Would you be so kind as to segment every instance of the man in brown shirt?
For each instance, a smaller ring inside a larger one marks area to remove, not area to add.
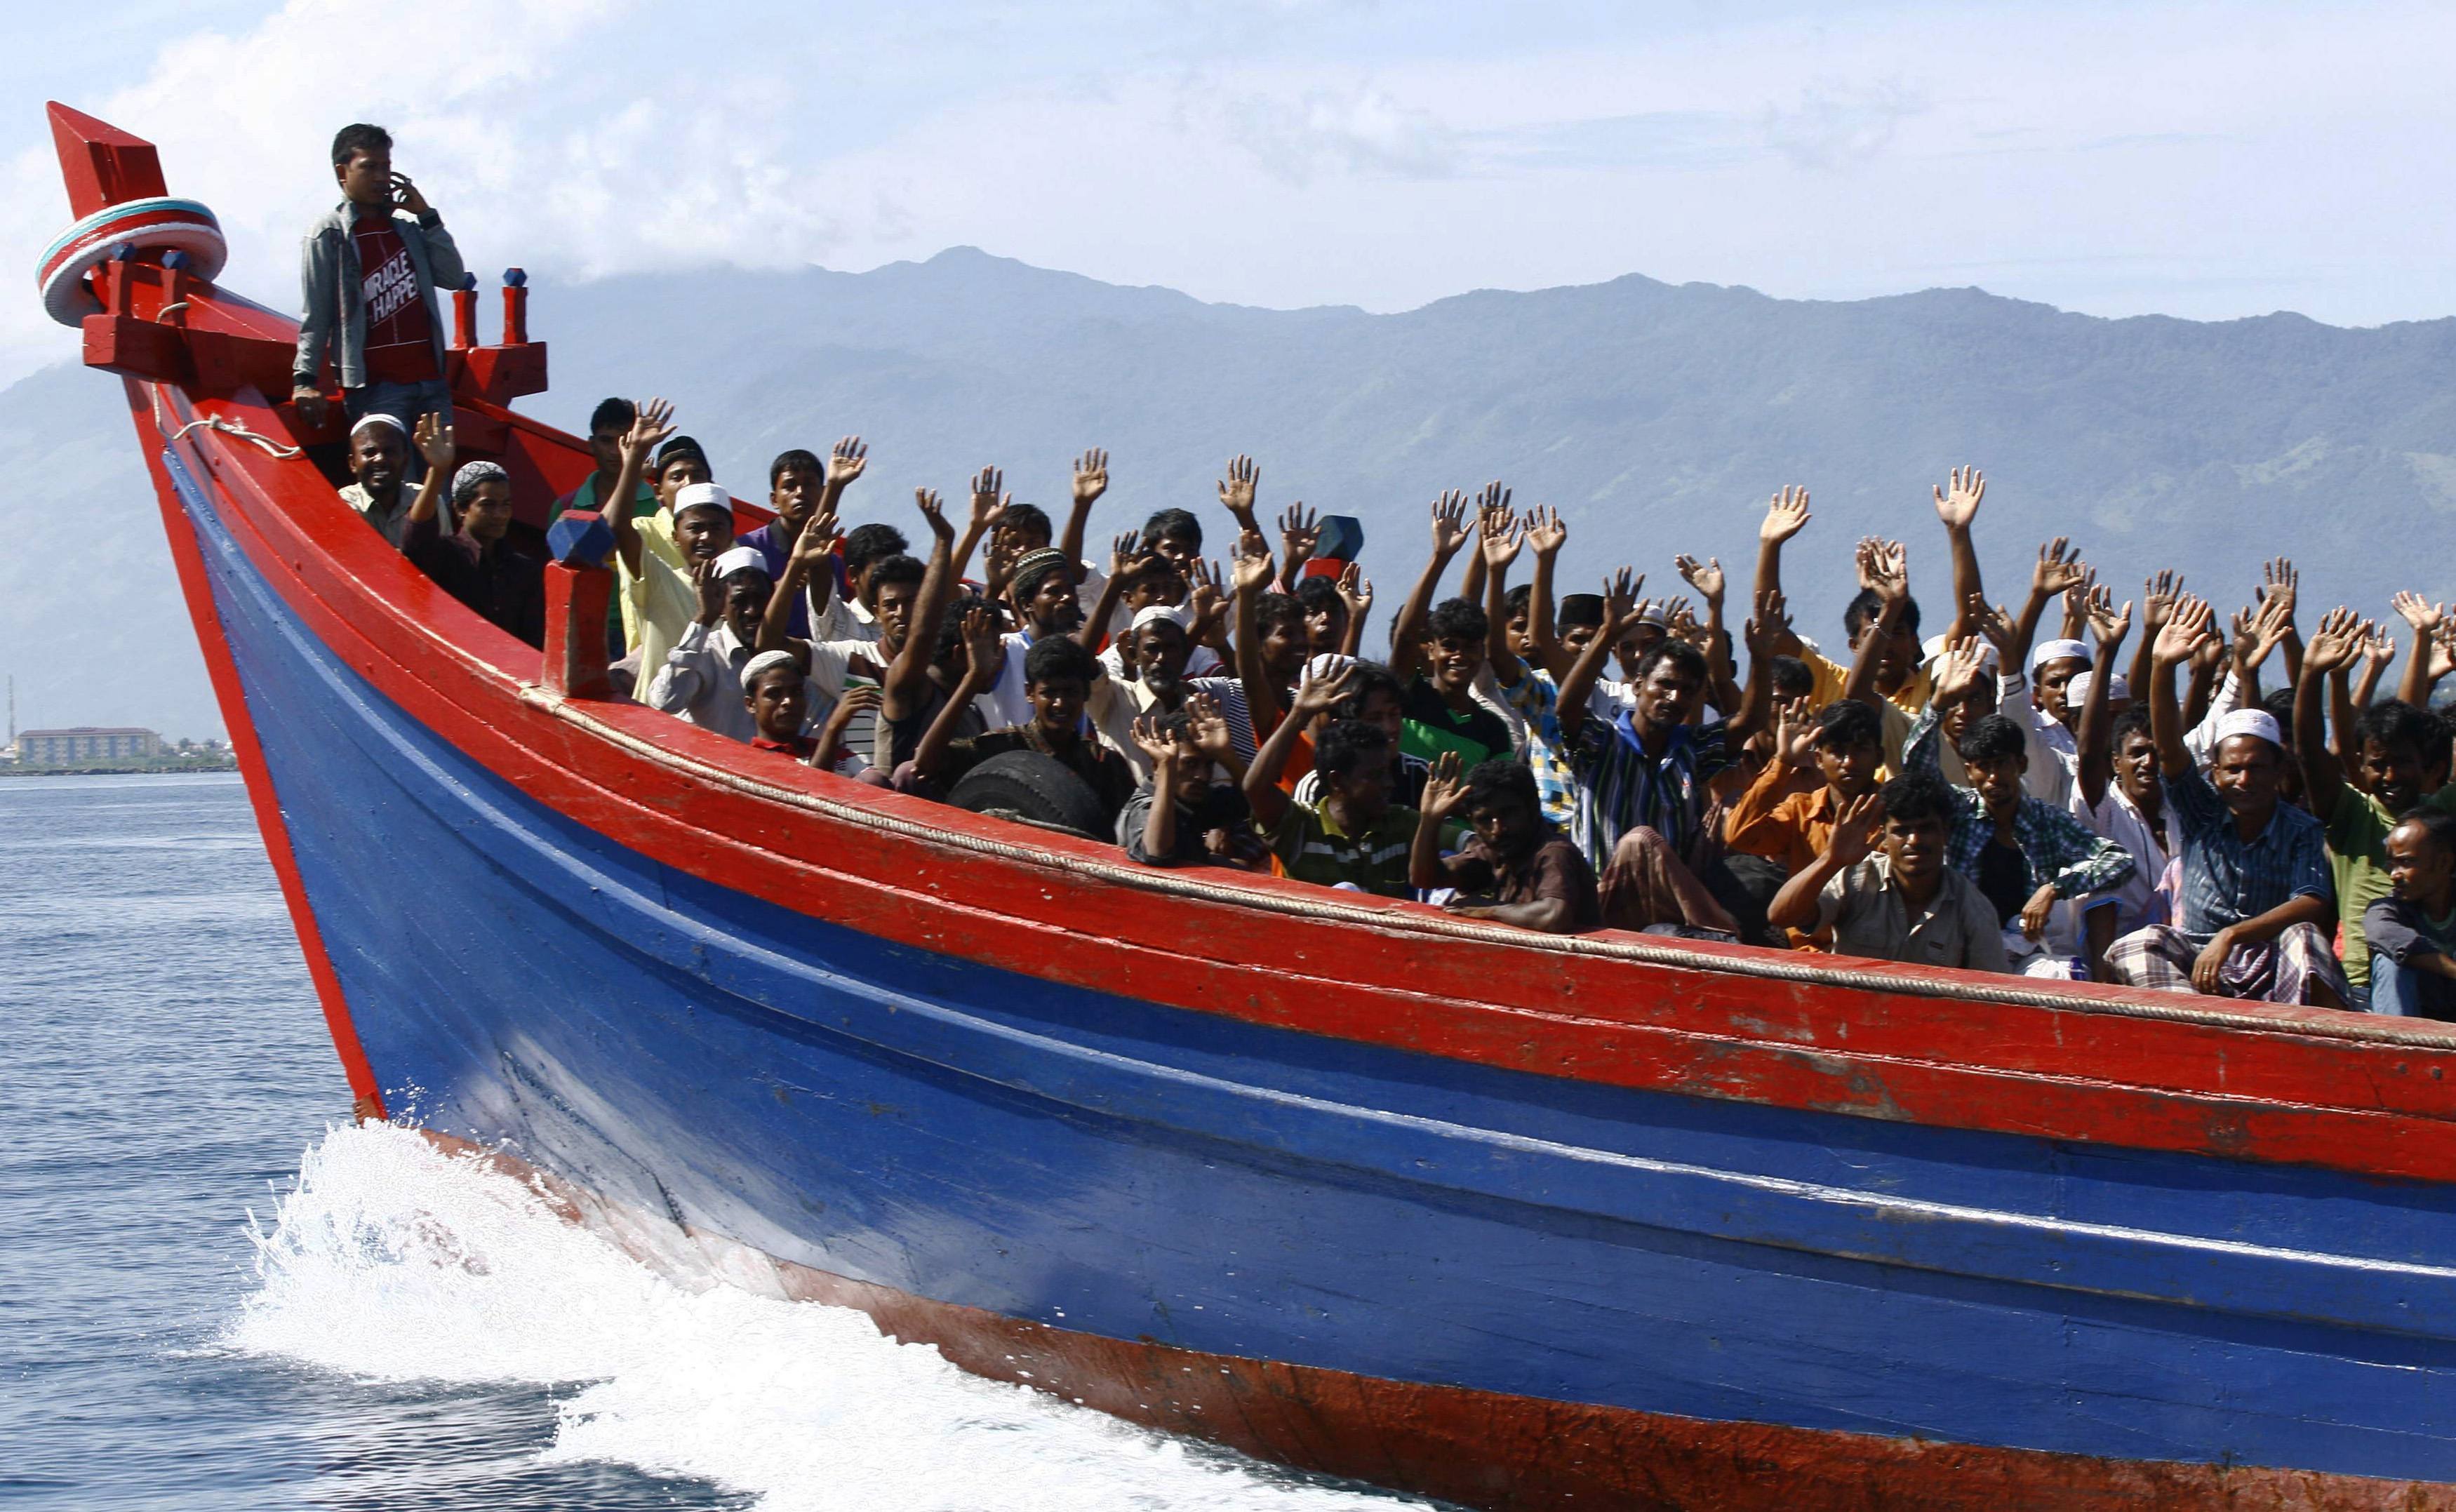
[[[1454,914],[1549,932],[1569,933],[1600,928],[1602,919],[1595,877],[1584,855],[1543,816],[1535,777],[1527,766],[1506,759],[1484,762],[1463,777],[1457,752],[1443,752],[1427,780],[1410,855],[1410,882],[1419,889],[1454,888],[1459,893],[1444,906]],[[1474,832],[1453,855],[1440,854],[1443,823],[1455,811],[1468,822]]]

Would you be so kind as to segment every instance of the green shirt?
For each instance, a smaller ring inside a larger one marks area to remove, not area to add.
[[[1370,893],[1394,898],[1410,898],[1409,855],[1419,818],[1417,809],[1393,806],[1385,809],[1360,835],[1349,836],[1329,818],[1326,810],[1292,802],[1264,837],[1289,878],[1327,887],[1347,883]]]
[[[596,475],[592,472],[576,490],[552,504],[548,519],[549,523],[567,510],[593,511],[598,510]],[[621,646],[626,640],[623,594],[617,593],[609,597],[607,623],[608,646]],[[644,481],[636,489],[631,513],[635,520],[653,515],[659,509],[655,491]],[[645,676],[653,676],[654,668],[646,668]],[[639,685],[645,688],[645,676]],[[614,654],[619,661],[621,653],[618,649]]]
[[[2341,782],[2333,813],[2324,817],[2326,845],[2340,909],[2343,965],[2350,983],[2366,987],[2370,973],[2370,953],[2363,920],[2367,909],[2392,891],[2384,840],[2399,820],[2375,798]],[[2456,815],[2456,784],[2425,796],[2416,808]]]

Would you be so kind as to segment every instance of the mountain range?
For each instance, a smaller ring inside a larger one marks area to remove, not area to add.
[[[2125,598],[2153,568],[2178,566],[2225,612],[2250,599],[2263,558],[2289,553],[2302,568],[2306,619],[2340,601],[2383,616],[2396,588],[2456,597],[2456,566],[2429,545],[2456,510],[2456,318],[2343,330],[2289,314],[2223,322],[2090,317],[1962,288],[1849,302],[1778,300],[1746,289],[1626,277],[1594,286],[1463,295],[1401,314],[1212,305],[1166,289],[1120,287],[958,248],[863,274],[709,271],[532,287],[531,333],[549,342],[556,388],[522,406],[576,432],[602,395],[665,395],[737,494],[761,499],[773,453],[861,433],[872,459],[845,513],[916,526],[911,489],[934,486],[955,504],[974,468],[1001,464],[1013,496],[1063,512],[1070,457],[1094,444],[1111,451],[1112,489],[1093,519],[1099,541],[1171,504],[1203,515],[1215,557],[1228,545],[1213,485],[1232,454],[1257,457],[1266,520],[1291,500],[1362,520],[1382,625],[1422,564],[1425,505],[1441,489],[1505,480],[1520,504],[1553,503],[1570,525],[1564,592],[1629,562],[1657,592],[1677,591],[1673,555],[1718,556],[1732,574],[1737,622],[1765,499],[1785,482],[1810,486],[1816,521],[1791,547],[1785,575],[1801,629],[1837,644],[1852,541],[1872,532],[1909,541],[1914,587],[1941,623],[1944,556],[1929,493],[1956,462],[1982,465],[1990,487],[1977,530],[1994,595],[2017,595],[2041,540],[2068,534]],[[0,560],[0,622],[18,685],[20,724],[135,723],[196,736],[219,731],[116,381],[64,365],[0,391],[0,442],[20,463],[4,513],[19,548]],[[85,549],[48,557],[73,512]]]

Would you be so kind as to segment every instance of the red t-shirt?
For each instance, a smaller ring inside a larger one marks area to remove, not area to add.
[[[359,218],[352,230],[360,269],[365,319],[363,366],[367,381],[419,382],[440,378],[434,353],[429,311],[420,292],[415,265],[388,213]]]

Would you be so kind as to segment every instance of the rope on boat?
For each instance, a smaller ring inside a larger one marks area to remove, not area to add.
[[[521,699],[634,754],[738,792],[901,837],[1069,872],[1107,884],[1299,917],[1573,955],[1627,960],[1690,971],[1946,1000],[1975,1000],[2245,1031],[2408,1046],[2417,1050],[2456,1051],[2456,1033],[2425,1022],[2348,1014],[2328,1021],[2282,1019],[2152,1000],[2088,997],[2008,985],[1946,983],[1911,975],[1784,959],[1771,955],[1731,956],[1639,936],[1552,935],[1474,921],[1346,903],[1339,892],[1318,899],[1223,886],[1169,871],[1094,860],[938,828],[755,779],[679,754],[609,725],[540,685],[524,684]]]
[[[226,263],[228,248],[216,217],[209,208],[194,200],[155,195],[111,205],[80,219],[51,243],[38,262],[37,282],[45,309],[54,320],[73,328],[102,308],[88,289],[87,274],[127,246],[136,251],[184,252],[192,260],[193,276],[209,283],[215,279]]]
[[[282,444],[275,439],[256,432],[235,422],[220,418],[202,418],[188,422],[170,434],[167,439],[175,442],[198,428],[206,428],[256,444],[276,460],[286,460],[303,455],[300,447]]]

